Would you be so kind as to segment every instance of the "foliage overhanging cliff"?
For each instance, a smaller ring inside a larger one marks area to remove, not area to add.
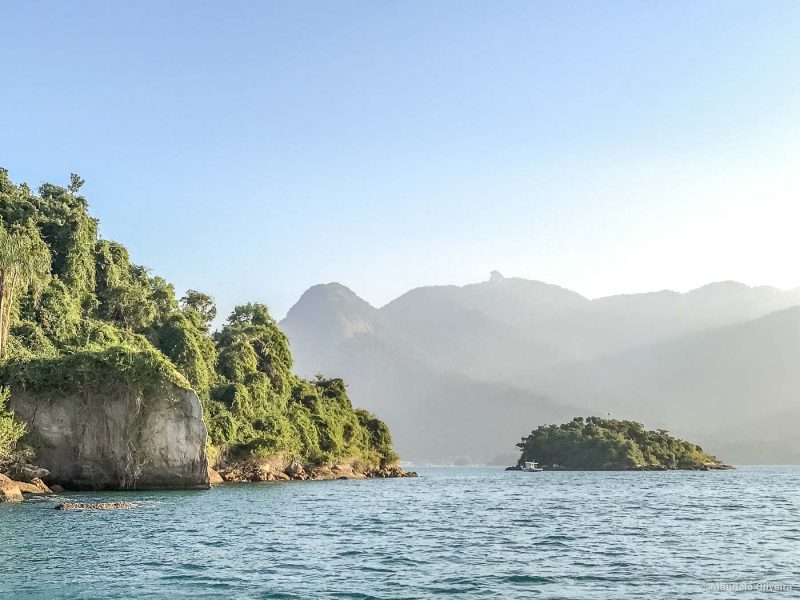
[[[342,380],[318,377],[310,382],[293,374],[288,341],[263,304],[247,304],[236,308],[219,331],[209,332],[217,311],[210,296],[191,289],[179,300],[171,284],[131,261],[125,246],[98,238],[98,222],[89,214],[87,200],[78,193],[83,182],[74,174],[68,187],[45,184],[34,194],[26,184],[14,185],[5,169],[0,171],[0,289],[3,298],[0,307],[0,385],[41,392],[72,385],[84,393],[101,393],[109,369],[124,376],[136,391],[165,379],[182,387],[192,386],[202,401],[212,447],[233,457],[284,455],[318,464],[348,458],[372,464],[396,461],[387,425],[368,412],[352,407]],[[12,445],[21,430],[3,411],[0,401],[0,452]]]

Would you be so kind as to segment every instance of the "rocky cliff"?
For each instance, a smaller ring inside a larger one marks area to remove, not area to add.
[[[71,489],[124,489],[205,488],[209,486],[205,448],[207,434],[199,400],[193,391],[172,388],[171,393],[132,398],[124,394],[112,394],[101,397],[90,396],[78,397],[13,393],[10,404],[16,416],[25,422],[37,446],[36,463],[50,471],[49,481]]]
[[[199,398],[170,370],[164,371],[165,360],[152,362],[152,354],[119,352],[105,355],[89,354],[11,365],[10,370],[18,379],[9,376],[11,393],[9,405],[16,417],[27,425],[26,441],[35,451],[35,463],[50,471],[47,483],[58,484],[68,489],[148,489],[209,488],[208,466],[206,451],[207,431]],[[44,373],[55,374],[46,380]]]

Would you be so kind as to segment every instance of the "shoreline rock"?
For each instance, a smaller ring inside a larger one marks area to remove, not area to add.
[[[224,479],[222,477],[217,471],[210,467],[208,467],[209,482],[211,486],[218,485],[224,483]]]
[[[327,465],[317,465],[303,464],[297,461],[291,461],[286,464],[279,456],[259,462],[249,460],[234,462],[216,466],[218,474],[224,482],[267,482],[290,481],[359,480],[377,478],[388,478],[417,477],[417,473],[412,471],[407,472],[397,465],[380,467],[344,462]]]
[[[52,490],[39,478],[33,478],[31,482],[15,481],[14,482],[23,494],[33,494],[37,495],[44,494],[53,494]]]
[[[22,502],[23,498],[22,493],[17,484],[8,477],[4,475],[0,474],[0,503],[11,502]]]
[[[0,474],[0,503],[5,502],[19,502],[23,501],[26,494],[39,495],[50,495],[54,492],[38,477],[34,476],[42,473],[47,474],[46,470],[33,467],[30,469],[22,472],[12,469],[8,472],[15,475],[23,474],[23,476],[28,475],[30,479],[21,481],[13,479],[8,475]]]
[[[127,502],[88,503],[74,502],[64,502],[57,504],[54,508],[57,510],[111,510],[130,509],[137,508],[138,504]]]
[[[4,469],[5,474],[12,480],[28,483],[33,483],[33,479],[46,480],[50,475],[50,471],[38,466],[26,463],[20,463],[14,462]]]

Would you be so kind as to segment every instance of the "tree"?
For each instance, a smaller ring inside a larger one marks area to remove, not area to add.
[[[78,174],[74,173],[70,173],[70,184],[67,189],[73,194],[75,194],[78,192],[85,182]]]
[[[25,425],[15,421],[11,412],[6,409],[6,404],[8,397],[8,390],[4,388],[0,388],[0,461],[8,457],[14,448],[15,444],[24,433],[25,429]]]
[[[270,326],[275,324],[266,305],[258,303],[247,303],[249,304],[236,306],[230,316],[228,317],[227,322],[230,326],[242,326],[246,325],[257,326],[265,325]]]
[[[31,227],[8,230],[0,223],[0,361],[5,357],[11,322],[12,310],[15,298],[30,290],[36,297],[47,283],[50,272],[50,255],[48,247],[42,240],[37,230]]]
[[[192,319],[197,321],[199,325],[204,327],[207,331],[217,315],[217,309],[213,298],[205,293],[190,289],[186,293],[180,300],[180,305],[183,312]]]

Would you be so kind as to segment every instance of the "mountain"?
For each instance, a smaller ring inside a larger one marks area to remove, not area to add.
[[[508,443],[527,433],[525,423],[541,419],[561,419],[577,410],[567,406],[557,406],[529,391],[445,371],[430,364],[422,351],[410,340],[385,327],[376,310],[339,283],[312,287],[289,312],[281,327],[290,339],[298,373],[335,373],[349,381],[349,393],[354,402],[372,411],[381,411],[381,416],[391,427],[398,452],[407,459],[419,462],[472,463],[489,461],[504,464],[515,459],[515,447]],[[495,419],[497,413],[508,415],[508,419]],[[465,436],[463,432],[479,432],[479,435]]]
[[[537,281],[505,277],[494,271],[488,281],[464,286],[434,286],[414,289],[378,309],[338,283],[312,287],[300,299],[280,325],[289,337],[299,373],[309,375],[319,372],[347,378],[354,401],[383,415],[395,433],[397,446],[403,455],[416,460],[486,462],[514,452],[507,442],[545,421],[560,420],[590,411],[646,421],[648,427],[661,426],[722,449],[721,458],[743,462],[782,462],[798,455],[789,438],[768,441],[767,428],[776,424],[780,414],[794,414],[791,391],[798,388],[790,366],[797,363],[796,344],[800,338],[793,306],[800,305],[800,291],[748,286],[735,282],[717,282],[683,294],[671,291],[615,296],[591,300],[564,288]],[[760,414],[751,407],[774,405],[774,411]]]
[[[313,365],[325,361],[325,356],[335,351],[338,345],[358,334],[369,334],[373,332],[373,323],[377,310],[346,287],[336,282],[323,285],[316,285],[308,289],[290,310],[283,322],[284,330],[288,325],[292,330],[292,345],[296,365]]]
[[[569,341],[554,333],[553,327],[570,315],[582,312],[590,301],[575,293],[553,285],[516,278],[507,279],[495,272],[489,282],[464,286],[443,286],[419,288],[405,294],[380,309],[375,320],[378,334],[419,355],[435,368],[485,380],[506,383],[531,364],[548,365],[568,359],[572,354]]]

